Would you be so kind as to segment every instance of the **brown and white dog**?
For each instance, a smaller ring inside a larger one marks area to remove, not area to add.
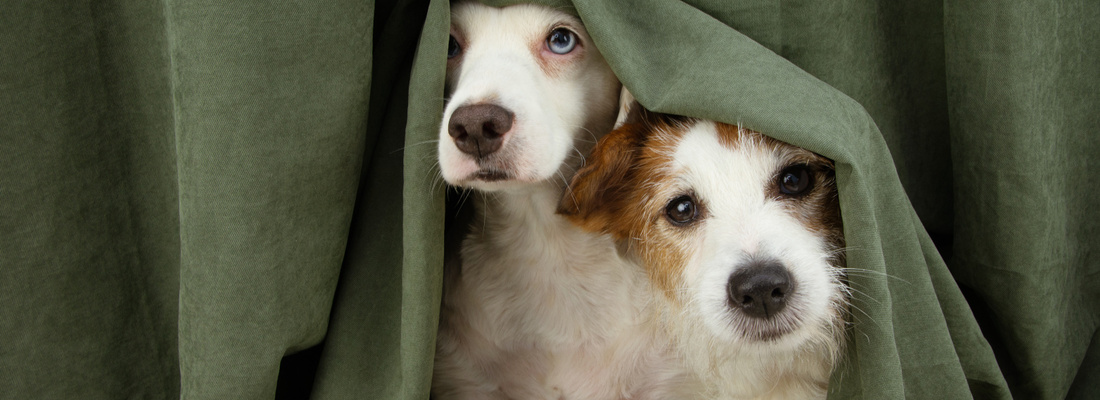
[[[438,149],[441,175],[450,184],[471,190],[476,214],[461,245],[459,265],[447,263],[432,387],[435,399],[662,399],[679,397],[666,391],[682,369],[671,367],[669,346],[652,316],[653,296],[643,272],[618,257],[610,236],[583,231],[555,212],[565,186],[599,136],[611,130],[618,111],[620,84],[576,17],[546,7],[527,5],[494,8],[471,2],[453,4],[447,80],[448,99]]]
[[[843,235],[832,161],[814,153],[732,125],[647,112],[637,107],[625,124],[602,139],[561,200],[560,212],[591,232],[611,233],[618,241],[620,252],[642,266],[663,299],[659,315],[691,373],[698,379],[697,397],[716,399],[798,399],[825,398],[829,376],[844,346],[848,291],[843,275]]]

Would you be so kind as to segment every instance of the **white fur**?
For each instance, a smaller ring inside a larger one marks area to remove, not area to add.
[[[688,258],[683,272],[683,305],[665,304],[671,318],[666,321],[689,365],[701,379],[707,397],[717,399],[805,399],[825,397],[825,389],[839,345],[837,304],[844,302],[845,290],[839,279],[840,270],[829,263],[830,250],[824,239],[809,230],[771,195],[765,191],[783,165],[778,152],[758,141],[746,140],[735,149],[720,144],[713,121],[700,121],[690,128],[676,148],[670,166],[677,181],[672,187],[678,190],[693,190],[699,200],[706,203],[706,218],[685,249]],[[735,318],[747,318],[728,306],[727,282],[738,266],[751,257],[776,258],[786,267],[797,287],[781,314],[798,321],[796,329],[774,340],[763,341],[745,337],[736,327]]]
[[[448,183],[472,189],[477,214],[461,249],[462,269],[447,271],[432,390],[435,399],[661,399],[678,397],[666,391],[679,370],[670,367],[668,343],[653,319],[653,299],[644,275],[618,257],[610,237],[583,232],[555,213],[565,182],[582,159],[570,155],[586,152],[597,137],[610,129],[615,119],[619,84],[575,17],[539,6],[521,5],[497,9],[474,3],[458,3],[452,12],[452,34],[461,37],[463,57],[449,65],[448,90],[451,94],[440,133],[439,156],[441,173]],[[449,136],[446,123],[457,106],[492,102],[515,113],[515,122],[493,160],[476,160],[458,150]],[[551,29],[562,24],[578,31],[584,47],[582,57],[559,64],[555,74],[549,74],[539,65],[540,49]],[[487,164],[510,173],[513,179],[487,182],[476,178],[476,172]]]

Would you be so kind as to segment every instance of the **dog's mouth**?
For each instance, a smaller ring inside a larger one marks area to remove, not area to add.
[[[746,335],[745,336],[751,340],[761,342],[773,342],[778,340],[793,331],[795,328],[788,326],[775,326],[759,329],[745,331]]]
[[[482,168],[475,173],[471,178],[473,180],[477,180],[487,182],[496,182],[508,180],[512,178],[511,174],[507,172],[489,168]]]
[[[779,340],[798,329],[803,322],[796,313],[788,312],[783,312],[769,319],[746,318],[735,318],[734,329],[740,332],[743,337],[752,341],[761,342],[774,342]]]

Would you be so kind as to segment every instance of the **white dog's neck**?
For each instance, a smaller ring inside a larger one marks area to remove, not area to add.
[[[468,250],[471,257],[492,256],[472,259],[476,282],[496,281],[509,287],[527,287],[518,302],[531,301],[529,305],[510,304],[517,310],[540,310],[543,325],[549,324],[547,340],[575,345],[595,340],[621,328],[612,328],[634,320],[637,310],[626,312],[639,306],[641,294],[634,287],[645,277],[631,270],[615,253],[612,238],[583,231],[555,212],[562,189],[550,181],[517,189],[476,194],[478,212],[474,219]],[[557,303],[555,307],[543,307],[548,301]]]
[[[555,213],[563,190],[560,186],[550,182],[541,182],[520,187],[491,192],[477,192],[475,205],[480,221],[475,220],[475,225],[484,222],[482,234],[514,236],[517,230],[526,233],[522,238],[524,242],[549,240],[559,236],[567,230],[573,235],[581,233],[566,220]]]

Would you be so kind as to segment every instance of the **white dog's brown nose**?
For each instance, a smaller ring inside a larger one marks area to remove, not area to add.
[[[782,264],[774,260],[754,260],[731,276],[728,285],[730,307],[741,310],[745,315],[755,318],[766,319],[773,317],[785,308],[787,302],[793,290],[793,284],[789,273]]]
[[[504,135],[511,129],[515,115],[505,108],[491,104],[477,104],[458,107],[452,114],[448,126],[448,130],[458,149],[465,153],[478,158],[482,158],[496,151],[501,147]]]

